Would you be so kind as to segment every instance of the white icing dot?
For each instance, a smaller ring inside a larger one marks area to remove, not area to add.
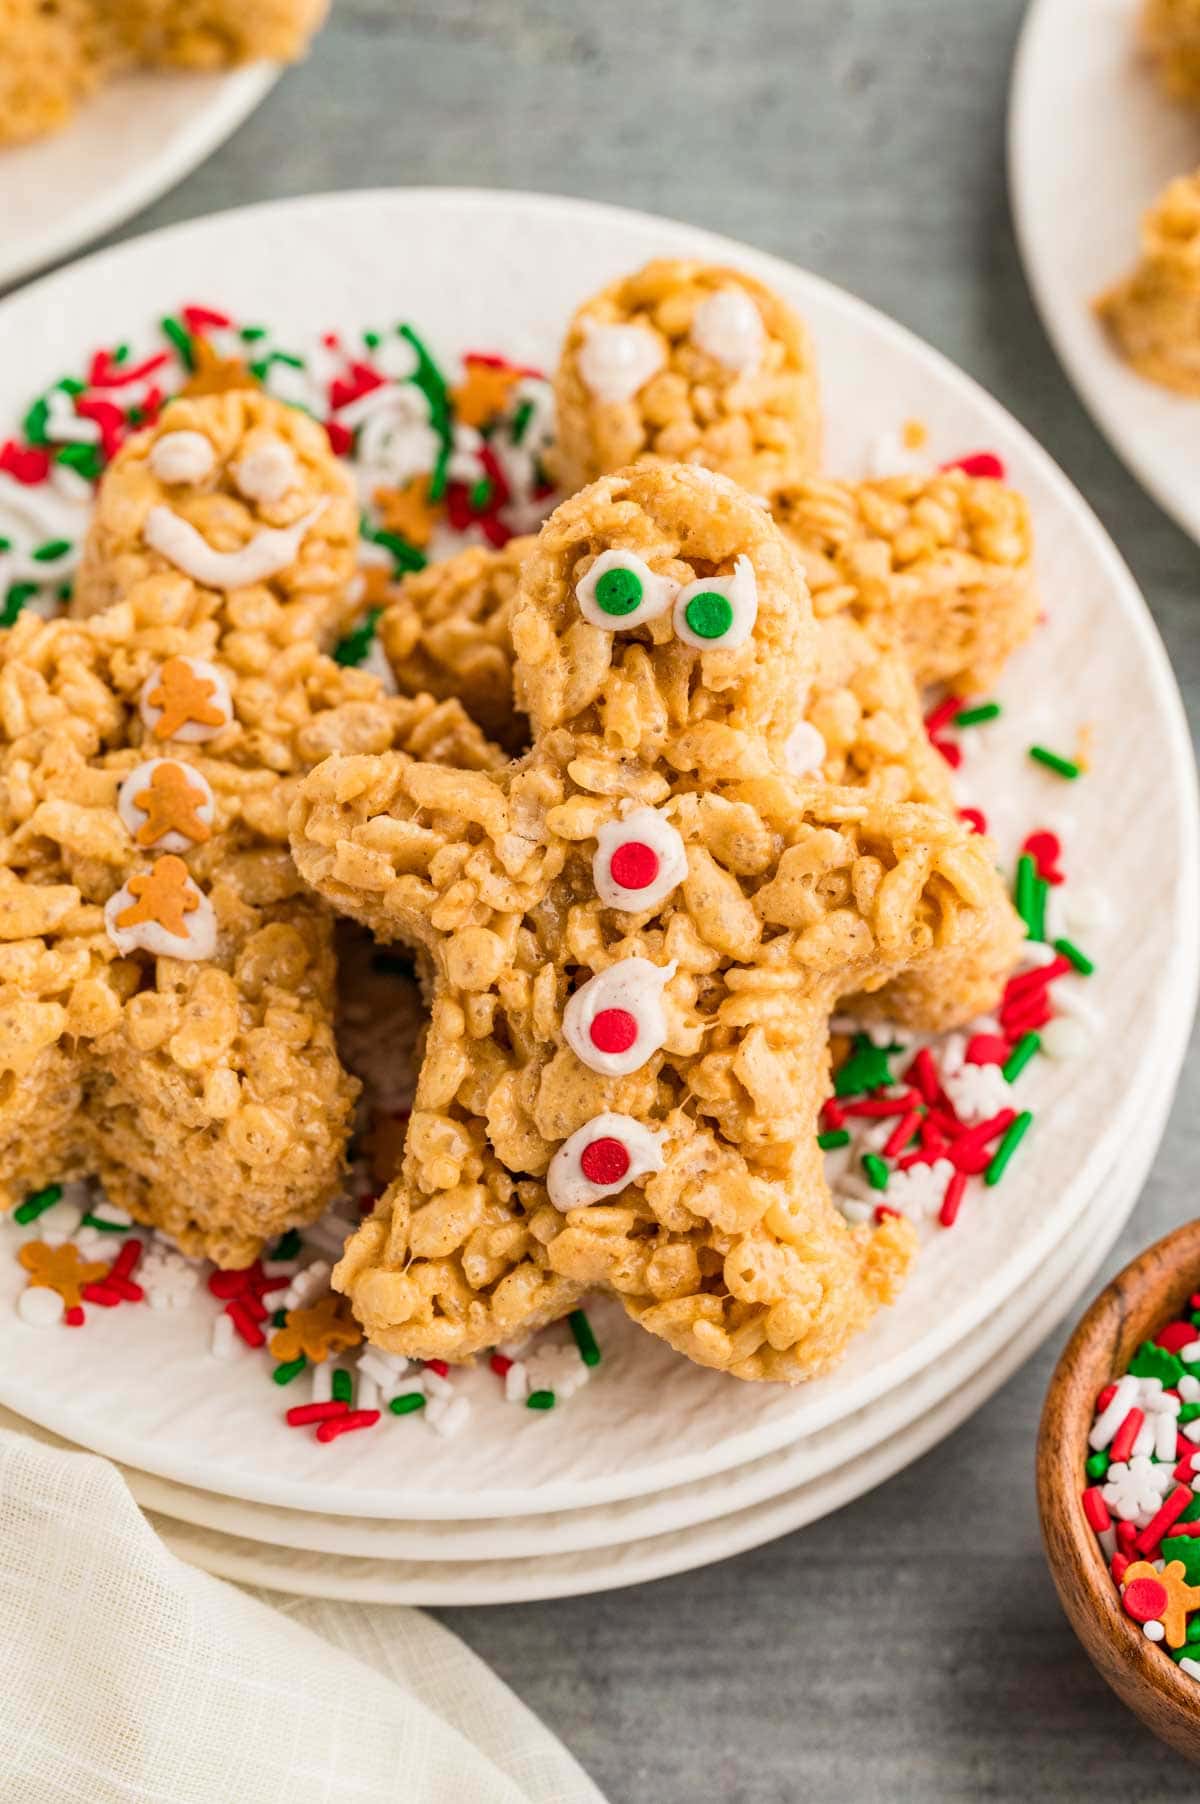
[[[784,761],[787,768],[794,775],[802,776],[821,771],[827,755],[827,748],[823,736],[817,728],[808,722],[800,722],[791,734],[784,745]]]
[[[261,582],[294,563],[305,535],[327,505],[323,500],[293,524],[283,528],[264,528],[236,551],[226,552],[215,550],[192,524],[168,507],[160,504],[149,511],[142,530],[145,542],[183,572],[207,588],[230,590]]]
[[[597,851],[593,860],[593,879],[597,895],[602,904],[632,913],[640,913],[657,908],[687,876],[687,859],[683,841],[677,830],[655,809],[641,806],[620,820],[602,825],[597,835]],[[646,846],[658,862],[647,881],[635,884],[624,882],[612,870],[614,855],[634,845]]]
[[[210,440],[202,433],[192,430],[179,430],[164,433],[151,448],[148,461],[152,473],[161,481],[169,485],[199,483],[212,472],[216,463],[216,452]]]
[[[1078,1021],[1058,1016],[1040,1029],[1041,1045],[1046,1054],[1055,1059],[1071,1059],[1082,1055],[1090,1046],[1091,1036],[1086,1028]]]
[[[190,657],[181,657],[153,670],[144,683],[139,700],[139,710],[146,728],[156,738],[169,738],[182,743],[198,743],[208,740],[221,731],[233,718],[233,706],[228,683],[218,668],[207,660]],[[205,707],[221,714],[223,718],[219,724],[189,719],[178,725],[169,735],[159,735],[157,729],[164,715],[163,706],[150,702],[150,695],[159,691],[164,671],[170,674],[170,666],[176,663],[185,664],[195,677],[211,685],[204,696]]]
[[[254,442],[241,459],[231,470],[239,492],[248,499],[268,504],[277,502],[298,485],[300,473],[292,448],[281,438],[269,436]]]
[[[622,403],[631,399],[665,364],[665,348],[657,335],[642,326],[587,322],[584,326],[585,338],[578,354],[579,372],[593,398],[607,404]]]
[[[630,956],[586,981],[569,999],[563,1017],[564,1038],[584,1065],[606,1076],[622,1076],[638,1070],[666,1040],[667,1024],[662,998],[663,988],[676,972],[674,961],[663,968],[640,956]],[[603,1050],[604,1043],[612,1042],[613,1050]]]
[[[628,1115],[603,1111],[567,1139],[552,1159],[547,1175],[547,1192],[553,1205],[562,1211],[592,1204],[604,1196],[619,1192],[639,1177],[662,1169],[664,1157],[660,1136]],[[584,1167],[588,1150],[600,1142],[618,1142],[627,1155],[620,1172],[609,1181],[595,1181],[587,1176]]]
[[[676,598],[673,618],[676,635],[682,641],[698,649],[708,651],[737,649],[749,639],[757,618],[757,583],[753,565],[748,557],[742,555],[737,558],[733,575],[728,577],[699,579],[680,590]],[[709,596],[722,597],[729,605],[724,614],[700,607],[701,599]],[[718,631],[712,630],[723,618],[729,622]],[[702,632],[695,629],[703,621],[708,629]]]
[[[28,1325],[41,1328],[53,1327],[61,1322],[65,1313],[65,1305],[60,1295],[53,1290],[41,1285],[28,1287],[19,1294],[16,1306],[20,1319]]]
[[[613,633],[630,629],[662,615],[670,606],[678,591],[678,585],[669,579],[653,573],[642,559],[633,552],[613,549],[600,554],[575,590],[581,614],[592,624]],[[596,595],[599,588],[602,596],[615,585],[615,579],[602,586],[602,579],[614,572],[624,572],[631,579],[619,594],[632,598],[640,585],[641,594],[635,606],[623,612],[613,612],[606,609]]]
[[[756,369],[761,362],[766,339],[766,335],[760,311],[749,295],[741,288],[721,289],[706,298],[696,307],[689,335],[694,346],[728,368],[743,373]]]
[[[173,828],[150,841],[143,841],[138,837],[147,820],[146,810],[138,806],[138,799],[150,787],[155,771],[164,766],[174,765],[185,772],[189,789],[200,794],[194,805],[195,817],[211,829],[215,816],[214,798],[210,785],[198,770],[169,759],[151,759],[137,766],[124,780],[118,793],[117,808],[120,818],[134,840],[144,848],[180,853],[193,849],[196,841]]]
[[[105,904],[104,917],[109,938],[122,957],[136,950],[145,951],[156,957],[169,957],[192,961],[210,959],[216,951],[217,923],[212,904],[189,877],[186,892],[197,904],[185,916],[186,934],[174,935],[156,920],[144,921],[122,928],[117,925],[117,917],[137,902],[127,883]]]

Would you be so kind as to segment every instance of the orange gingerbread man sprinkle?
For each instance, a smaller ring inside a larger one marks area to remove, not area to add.
[[[120,929],[129,929],[144,923],[155,923],[175,937],[186,938],[188,934],[186,916],[198,910],[200,899],[183,860],[176,855],[168,854],[159,858],[148,872],[131,877],[126,887],[135,900],[116,915],[115,924]]]
[[[226,683],[215,667],[200,659],[176,656],[169,659],[147,680],[142,693],[142,712],[148,728],[156,739],[204,740],[228,724],[232,717],[232,708]]]
[[[197,845],[211,838],[211,828],[200,812],[207,807],[211,809],[211,792],[201,780],[195,780],[183,765],[163,760],[153,767],[148,782],[131,792],[131,805],[146,817],[134,833],[136,844],[148,849],[170,834],[177,834]]]
[[[333,1354],[345,1351],[359,1344],[363,1337],[361,1327],[352,1317],[347,1301],[331,1292],[309,1307],[290,1310],[286,1315],[285,1324],[272,1335],[269,1345],[272,1357],[284,1364],[302,1357],[313,1363],[323,1362]]]
[[[1200,1607],[1200,1588],[1187,1584],[1185,1567],[1182,1561],[1171,1561],[1161,1572],[1149,1561],[1137,1561],[1130,1564],[1122,1575],[1123,1600],[1128,1614],[1140,1621],[1157,1620],[1162,1622],[1168,1647],[1177,1648],[1185,1644],[1188,1613]]]
[[[428,545],[441,509],[428,500],[429,476],[417,476],[399,488],[381,488],[375,491],[375,500],[380,510],[382,523],[386,530],[400,534],[412,545],[422,549]]]
[[[464,380],[451,392],[457,422],[477,428],[503,410],[507,404],[512,390],[521,379],[521,371],[468,359]]]
[[[18,1254],[19,1261],[29,1274],[28,1286],[51,1289],[59,1295],[67,1309],[81,1307],[83,1287],[105,1276],[110,1268],[102,1262],[85,1262],[77,1247],[69,1242],[55,1248],[42,1241],[33,1241],[21,1247]]]

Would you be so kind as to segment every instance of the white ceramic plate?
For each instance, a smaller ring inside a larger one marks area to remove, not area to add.
[[[876,1436],[864,1452],[811,1481],[769,1496],[759,1503],[682,1529],[574,1553],[557,1552],[536,1557],[433,1562],[335,1557],[221,1534],[150,1514],[156,1530],[176,1555],[221,1577],[295,1594],[373,1603],[437,1606],[524,1602],[587,1594],[662,1578],[732,1557],[818,1520],[869,1491],[923,1455],[974,1413],[1036,1348],[1086,1290],[1128,1216],[1139,1185],[1101,1200],[1049,1263],[1054,1279],[1037,1307],[982,1364],[963,1376],[933,1409]]]
[[[84,105],[62,132],[0,154],[0,288],[65,255],[130,217],[177,183],[237,129],[280,76],[277,64],[259,63],[232,72],[211,74],[148,71],[121,78]]]
[[[1014,215],[1026,272],[1048,335],[1082,400],[1134,475],[1191,536],[1200,541],[1200,487],[1196,482],[1200,400],[1182,398],[1136,375],[1113,351],[1090,309],[1090,302],[1137,261],[1140,217],[1168,180],[1200,164],[1200,122],[1195,113],[1170,102],[1135,47],[1136,0],[1034,0],[1026,20],[1014,68],[1009,114],[1009,172]]]
[[[326,1447],[285,1428],[254,1361],[221,1368],[208,1357],[209,1317],[118,1313],[89,1327],[85,1382],[71,1335],[35,1335],[10,1309],[16,1269],[0,1261],[0,1401],[69,1439],[188,1486],[293,1509],[395,1519],[520,1517],[639,1496],[733,1468],[853,1415],[966,1338],[1023,1286],[1064,1238],[1142,1121],[1148,1096],[1173,1085],[1184,1043],[1178,998],[1195,995],[1196,804],[1190,747],[1169,666],[1133,581],[1083,501],[1020,426],[941,357],[860,303],[779,261],[686,227],[583,203],[429,190],[328,197],[249,210],[175,228],[82,262],[0,306],[0,334],[23,354],[0,370],[0,418],[9,418],[64,362],[191,297],[274,320],[303,340],[327,325],[409,317],[443,355],[486,342],[523,361],[551,361],[566,317],[580,297],[652,255],[670,253],[736,261],[781,289],[813,324],[829,410],[829,467],[858,473],[878,432],[914,415],[926,421],[937,457],[987,447],[1000,453],[1034,508],[1049,621],[1004,686],[1012,706],[988,734],[977,764],[980,797],[1009,837],[1069,807],[1072,864],[1109,887],[1117,927],[1090,991],[1105,1028],[1084,1067],[1040,1065],[1021,1081],[1039,1121],[1000,1191],[971,1199],[954,1231],[934,1237],[901,1304],[876,1323],[835,1376],[793,1391],[741,1386],[689,1365],[609,1311],[603,1322],[604,1363],[596,1379],[565,1409],[541,1418],[502,1405],[486,1369],[461,1379],[477,1402],[469,1433],[444,1443],[408,1420]],[[1097,729],[1093,772],[1067,792],[1023,756],[1032,738],[1068,745],[1085,720]],[[956,1385],[951,1361],[940,1362],[946,1394]],[[463,283],[466,266],[488,279]]]

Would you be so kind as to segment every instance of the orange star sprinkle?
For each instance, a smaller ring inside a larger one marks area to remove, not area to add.
[[[147,816],[134,837],[138,845],[149,848],[170,831],[177,831],[198,845],[211,838],[211,827],[198,815],[207,798],[204,791],[191,782],[185,767],[165,761],[153,770],[149,784],[134,797],[133,805]]]
[[[457,422],[473,427],[479,427],[506,407],[513,388],[521,379],[521,371],[468,360],[464,379],[451,393]]]
[[[217,692],[216,684],[208,677],[195,671],[184,657],[171,657],[160,667],[155,688],[145,696],[148,704],[163,711],[152,729],[156,738],[164,740],[174,737],[184,725],[191,723],[216,728],[227,724],[226,712],[211,699]]]
[[[257,378],[240,359],[222,359],[208,340],[202,337],[194,337],[192,343],[194,371],[180,392],[185,396],[201,396],[260,386]]]
[[[442,510],[440,506],[428,501],[429,476],[417,476],[400,488],[383,487],[375,491],[375,501],[380,510],[383,528],[402,536],[412,545],[422,549],[429,544],[437,520]]]
[[[199,908],[199,898],[183,860],[171,853],[158,858],[149,872],[130,877],[127,888],[135,900],[116,916],[116,926],[123,930],[152,921],[177,938],[188,938],[186,915]]]
[[[19,1261],[29,1274],[29,1288],[49,1288],[59,1295],[67,1309],[81,1307],[83,1287],[104,1277],[110,1268],[104,1262],[85,1262],[77,1247],[69,1242],[55,1248],[42,1241],[33,1241],[21,1246],[18,1255]]]
[[[362,1341],[362,1329],[352,1316],[345,1299],[331,1292],[311,1306],[288,1311],[284,1325],[273,1334],[269,1344],[272,1357],[282,1363],[289,1363],[301,1357],[312,1363],[321,1363],[334,1353],[346,1351]]]

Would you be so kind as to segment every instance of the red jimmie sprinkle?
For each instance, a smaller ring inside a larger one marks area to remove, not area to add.
[[[499,1377],[505,1377],[513,1364],[512,1359],[497,1352],[492,1354],[489,1361],[490,1369]]]
[[[328,1443],[343,1434],[374,1426],[380,1419],[380,1412],[376,1410],[347,1411],[347,1412],[323,1421],[317,1429],[316,1438],[319,1442]]]
[[[226,1312],[233,1322],[235,1329],[242,1340],[255,1349],[264,1346],[266,1338],[258,1324],[248,1310],[244,1299],[235,1299],[227,1304]]]
[[[1136,1548],[1148,1558],[1154,1558],[1159,1544],[1173,1524],[1194,1499],[1191,1487],[1180,1484],[1165,1500],[1159,1510],[1140,1533],[1135,1543]]]
[[[634,840],[619,846],[612,855],[610,862],[610,871],[614,882],[624,889],[639,890],[648,887],[657,879],[660,869],[660,858],[652,847],[642,842]]]
[[[998,455],[990,452],[979,452],[965,455],[941,465],[942,471],[961,470],[968,476],[1003,481],[1006,476],[1006,466]]]
[[[580,1168],[589,1182],[598,1185],[618,1184],[627,1174],[631,1165],[631,1158],[625,1145],[615,1137],[605,1136],[592,1142],[584,1148],[580,1158]]]
[[[965,1056],[967,1062],[976,1065],[998,1064],[1003,1065],[1010,1055],[1011,1049],[1009,1042],[1003,1036],[984,1034],[977,1034],[971,1038],[967,1045]]]
[[[1129,1555],[1121,1550],[1114,1554],[1111,1564],[1111,1572],[1114,1580],[1119,1586],[1129,1565],[1133,1563]]]
[[[202,334],[205,330],[228,329],[233,325],[233,320],[227,314],[201,305],[185,305],[180,310],[181,316],[188,331],[192,334]]]
[[[1057,861],[1061,855],[1061,844],[1057,836],[1048,830],[1040,830],[1029,835],[1020,849],[1033,858],[1039,876],[1052,885],[1062,884],[1065,875],[1058,867]]]
[[[972,807],[968,807],[959,809],[959,817],[978,833],[986,834],[988,830],[988,824],[985,816],[979,809]]]
[[[957,696],[949,696],[933,708],[925,717],[924,722],[927,733],[931,738],[935,737],[945,726],[949,725],[962,710],[965,704],[962,698]]]
[[[448,1376],[450,1369],[449,1364],[441,1359],[429,1359],[424,1362],[427,1369],[432,1370],[435,1374],[444,1379]]]
[[[885,1157],[893,1158],[899,1155],[919,1128],[921,1117],[915,1108],[902,1117],[887,1139],[882,1150]]]
[[[953,1225],[957,1217],[965,1191],[967,1175],[963,1170],[956,1170],[947,1184],[939,1214],[939,1221],[942,1226],[948,1228]]]
[[[594,1048],[603,1053],[618,1055],[629,1051],[638,1039],[638,1024],[635,1016],[628,1010],[615,1007],[599,1011],[589,1026],[589,1036]]]
[[[23,447],[12,439],[0,446],[0,471],[25,486],[33,486],[46,480],[49,475],[52,461],[49,453],[38,447]]]
[[[85,1319],[85,1312],[81,1306],[72,1306],[66,1310],[63,1318],[65,1325],[72,1327],[83,1326]]]
[[[1108,1507],[1105,1503],[1100,1486],[1091,1486],[1083,1491],[1082,1500],[1085,1516],[1093,1530],[1099,1534],[1110,1527],[1112,1519]]]
[[[1098,1394],[1095,1405],[1095,1411],[1098,1415],[1106,1409],[1116,1393],[1116,1383],[1110,1383],[1104,1386]]]
[[[347,456],[352,452],[354,444],[354,435],[350,428],[338,421],[330,419],[325,422],[325,428],[331,449],[336,456]]]
[[[1110,1449],[1110,1461],[1114,1463],[1123,1462],[1129,1459],[1134,1442],[1144,1422],[1144,1411],[1133,1407],[1128,1413],[1116,1431]]]
[[[88,370],[88,388],[114,388],[127,386],[145,380],[168,363],[169,355],[166,351],[152,355],[139,364],[133,365],[116,363],[108,351],[100,350],[94,356]]]
[[[285,1419],[289,1426],[300,1427],[323,1422],[348,1413],[350,1405],[340,1400],[331,1399],[324,1402],[314,1402],[304,1405],[295,1406],[287,1411]]]

